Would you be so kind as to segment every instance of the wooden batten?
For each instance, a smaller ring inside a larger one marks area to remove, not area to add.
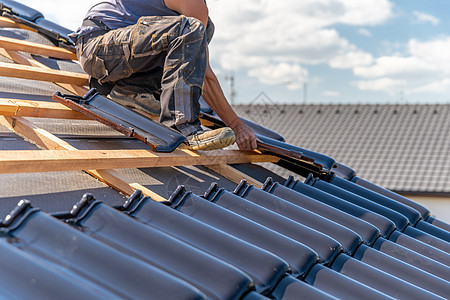
[[[210,165],[206,166],[206,167],[233,182],[237,184],[244,179],[248,182],[247,183],[252,185],[260,189],[263,185],[263,183],[234,168],[229,165],[221,164],[218,165]]]
[[[19,110],[19,106],[13,102],[8,100],[9,99],[0,99],[0,115],[7,116],[12,116],[16,115],[17,111]]]
[[[81,86],[88,86],[88,75],[84,74],[58,70],[46,69],[38,67],[29,66],[0,62],[0,76],[28,79],[31,80],[37,80],[51,82],[64,83],[76,85]]]
[[[70,60],[77,60],[76,53],[64,48],[46,45],[16,39],[5,37],[0,37],[0,47],[1,47],[7,50],[17,51],[21,51],[37,55],[46,56],[59,59]]]
[[[11,28],[15,28],[24,29],[35,32],[39,32],[37,30],[28,26],[21,24],[17,23],[9,18],[0,16],[0,27]]]
[[[210,151],[198,156],[192,156],[187,154],[181,150],[177,150],[171,153],[157,153],[146,150],[86,150],[68,151],[62,150],[58,151],[50,150],[45,151],[25,150],[18,150],[14,151],[0,151],[0,174],[23,173],[85,170],[94,169],[148,168],[161,167],[199,165],[236,164],[242,163],[265,162],[276,162],[278,159],[272,156],[255,154],[250,151],[224,150]]]
[[[21,53],[17,51],[9,50],[3,49],[5,48],[0,48],[0,55],[1,55],[17,63],[22,65],[38,67],[49,70],[53,70],[44,64],[33,59],[27,57]],[[59,83],[55,82],[56,85],[58,85],[74,94],[82,96],[87,93],[88,89],[82,86],[75,85],[66,83]]]
[[[89,174],[122,193],[128,196],[131,196],[135,190],[139,190],[144,194],[142,195],[150,197],[155,201],[161,202],[162,201],[166,201],[167,199],[147,188],[138,183],[131,180],[127,177],[121,173],[116,170],[110,170],[95,170],[87,171]]]
[[[67,119],[72,119],[85,120],[89,118],[78,112],[72,110],[61,104],[56,102],[42,101],[21,100],[11,99],[0,99],[0,115],[6,116],[29,117],[44,118]]]

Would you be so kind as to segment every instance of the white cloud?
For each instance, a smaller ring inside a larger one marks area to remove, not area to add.
[[[322,94],[323,96],[328,97],[339,97],[340,95],[340,93],[336,91],[324,91]]]
[[[358,67],[364,66],[368,66],[372,64],[374,60],[373,56],[371,54],[361,51],[357,50],[353,50],[340,55],[336,56],[332,59],[331,59],[329,63],[332,68],[341,69],[352,69]]]
[[[396,55],[378,57],[372,64],[354,67],[353,71],[355,75],[363,80],[356,81],[354,85],[362,90],[383,91],[391,94],[401,89],[407,94],[426,92],[429,93],[450,93],[450,80],[446,78],[450,75],[450,54],[448,50],[450,47],[450,36],[442,36],[429,41],[420,41],[416,39],[411,39],[406,46],[407,52],[404,56]]]
[[[357,87],[361,90],[366,91],[378,91],[383,90],[390,94],[394,94],[396,91],[404,89],[407,85],[407,81],[403,79],[381,78],[373,80],[364,80],[353,82],[352,84]]]
[[[376,60],[375,64],[368,66],[358,67],[354,68],[355,75],[366,78],[373,78],[389,76],[398,77],[404,77],[415,76],[421,74],[425,75],[430,72],[435,72],[435,66],[429,64],[423,60],[413,56],[407,57],[392,56],[390,57],[381,57]]]
[[[448,93],[450,90],[450,79],[442,79],[430,83],[425,85],[420,86],[415,88],[412,88],[409,93]]]
[[[336,2],[341,2],[346,8],[345,14],[342,15],[340,21],[342,23],[352,25],[377,25],[383,23],[392,16],[392,4],[388,1],[367,0],[363,1],[359,0],[342,0]],[[334,2],[336,1],[330,0],[326,2]]]
[[[450,72],[450,36],[442,36],[435,39],[428,41],[422,42],[416,39],[411,39],[408,44],[408,50],[411,55],[433,66],[441,71],[446,72]]]
[[[334,27],[339,24],[345,24],[355,26],[371,26],[383,23],[392,16],[392,5],[389,0],[285,0],[281,1],[275,0],[228,0],[226,1],[207,1],[211,16],[216,25],[215,37],[211,45],[211,56],[220,67],[227,69],[233,68],[240,69],[250,68],[248,73],[259,78],[261,83],[278,82],[278,72],[260,72],[278,66],[277,70],[286,70],[288,77],[298,72],[292,69],[278,68],[284,65],[296,65],[303,69],[310,65],[327,63],[332,62],[333,67],[340,68],[350,68],[371,63],[371,55],[359,50],[347,40],[341,36]]]
[[[368,30],[364,28],[360,28],[358,31],[359,34],[363,36],[370,37],[372,36],[372,33]]]
[[[440,19],[432,15],[417,11],[414,11],[414,13],[415,21],[419,23],[429,23],[435,26],[440,24]]]
[[[299,65],[295,64],[280,63],[278,64],[272,64],[250,69],[248,73],[249,76],[258,78],[260,82],[270,85],[284,85],[291,89],[297,89],[301,87],[303,82],[307,81],[308,77],[308,71]]]

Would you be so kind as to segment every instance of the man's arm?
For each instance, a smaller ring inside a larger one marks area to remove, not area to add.
[[[256,137],[251,129],[243,123],[234,111],[228,102],[217,78],[209,64],[209,52],[207,49],[207,67],[203,89],[203,97],[206,102],[218,115],[234,132],[236,136],[236,142],[241,150],[257,149]],[[204,0],[165,0],[167,7],[186,16],[195,18],[201,21],[206,28],[208,20],[208,9]]]
[[[218,115],[234,132],[236,137],[236,142],[241,150],[245,150],[256,149],[257,146],[256,141],[256,137],[251,129],[246,125],[242,121],[236,114],[226,99],[220,86],[220,83],[210,67],[208,67],[205,78],[203,99],[204,98],[206,102]]]

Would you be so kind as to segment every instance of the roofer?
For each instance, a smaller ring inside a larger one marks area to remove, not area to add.
[[[76,40],[77,54],[82,67],[90,76],[91,86],[97,88],[100,93],[107,95],[117,103],[139,109],[154,115],[159,114],[161,123],[177,130],[187,137],[191,149],[211,150],[226,147],[235,141],[241,150],[256,149],[256,138],[252,130],[243,123],[230,106],[222,90],[219,82],[209,64],[208,44],[214,32],[214,26],[208,15],[208,10],[205,0],[106,0],[95,4],[88,12],[81,27],[70,36]],[[202,129],[199,119],[201,97],[229,127],[208,131]]]

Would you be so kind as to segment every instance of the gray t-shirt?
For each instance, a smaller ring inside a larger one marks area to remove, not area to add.
[[[115,29],[136,24],[139,18],[143,16],[178,16],[180,14],[168,8],[163,0],[105,0],[107,1],[102,1],[94,5],[87,13],[84,19],[93,19],[101,21],[111,29]],[[81,35],[83,35],[95,29],[94,27],[86,26],[81,26],[77,31],[69,35],[74,39]]]
[[[114,29],[136,24],[139,18],[143,16],[176,16],[180,14],[168,8],[163,0],[108,0],[100,2],[92,7],[88,12],[85,19],[95,19],[100,20],[111,29]]]

